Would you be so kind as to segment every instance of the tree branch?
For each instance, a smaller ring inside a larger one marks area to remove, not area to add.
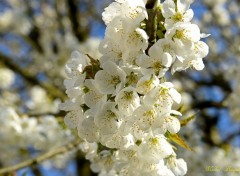
[[[37,85],[41,87],[46,90],[49,96],[54,99],[59,98],[62,100],[63,100],[67,97],[66,96],[60,89],[49,83],[44,83],[38,80],[35,75],[33,75],[25,69],[23,69],[18,65],[12,61],[12,59],[5,55],[1,53],[0,54],[0,62],[4,64],[5,66],[22,76],[26,82],[32,85]]]
[[[80,144],[80,140],[76,140],[64,146],[50,151],[33,159],[28,160],[20,163],[13,166],[8,167],[1,169],[0,170],[0,175],[4,174],[11,173],[20,169],[34,165],[38,164],[46,160],[58,155],[63,154],[74,149]]]
[[[240,127],[238,130],[234,132],[229,134],[221,143],[220,145],[227,144],[233,139],[238,136],[240,135]]]
[[[78,5],[77,0],[67,0],[68,10],[69,19],[70,19],[72,27],[72,30],[76,37],[79,41],[80,42],[82,42],[86,40],[87,39],[89,30],[88,27],[84,28],[80,25],[79,20],[80,17],[78,11]]]
[[[25,114],[31,117],[37,117],[48,116],[63,117],[68,113],[64,111],[61,111],[57,112],[56,113],[54,112],[55,113],[51,112],[35,113],[31,113]]]
[[[209,108],[228,108],[221,102],[207,101],[200,101],[202,102],[197,102],[194,104],[193,104],[192,108],[202,109]]]
[[[157,22],[156,7],[158,3],[158,0],[148,0],[146,6],[147,11],[148,15],[148,20],[146,20],[146,31],[149,37],[148,41],[149,43],[149,45],[148,50],[156,41],[157,24]]]

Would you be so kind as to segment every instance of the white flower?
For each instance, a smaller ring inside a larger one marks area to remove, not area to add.
[[[71,55],[71,59],[69,63],[67,63],[65,67],[65,71],[68,77],[71,78],[76,78],[77,80],[78,76],[82,75],[82,73],[85,67],[89,64],[89,60],[87,56],[77,51],[74,51]]]
[[[197,58],[203,58],[207,56],[209,52],[209,48],[207,44],[206,43],[202,41],[197,41],[199,42],[194,43],[194,49],[192,53],[193,53],[192,55]]]
[[[103,55],[100,60],[101,64],[102,64],[108,61],[112,61],[118,64],[120,62],[124,64],[133,64],[137,55],[148,47],[148,37],[145,31],[137,26],[133,26],[131,22],[126,21],[120,18],[115,18],[107,27],[106,29],[105,38],[98,48]]]
[[[59,105],[59,109],[64,111],[68,111],[77,110],[79,106],[80,107],[82,104],[82,102],[76,101],[76,99],[72,100],[68,100],[63,103],[60,103]]]
[[[114,165],[114,161],[115,159],[110,150],[104,150],[100,152],[94,159],[95,162],[90,165],[92,171],[95,172],[106,172],[110,171],[113,167]]]
[[[126,86],[129,86],[136,87],[136,85],[139,80],[143,75],[142,76],[141,69],[143,68],[132,65],[127,65],[125,66],[120,67],[125,71],[126,75],[127,73],[126,80]]]
[[[123,15],[121,14],[125,14],[125,18],[130,21],[134,24],[137,24],[147,18],[147,13],[145,7],[145,2],[144,4],[143,0],[135,0],[134,2],[130,0],[119,1],[119,0],[116,2],[114,2],[108,6],[105,10],[102,15],[103,16],[103,20],[107,26],[114,18],[120,17],[123,18]]]
[[[140,158],[151,162],[158,163],[159,161],[160,160],[165,158],[169,156],[174,152],[171,146],[163,136],[148,136],[148,137],[139,147],[138,153]]]
[[[70,79],[65,79],[64,81],[64,85],[66,88],[66,94],[67,94],[69,98],[78,98],[76,97],[81,96],[83,95],[83,91],[82,89],[83,83],[85,79],[85,75],[80,75],[76,78]]]
[[[171,65],[173,60],[172,56],[168,53],[167,52],[163,53],[162,49],[156,44],[155,44],[149,49],[149,53],[148,51],[149,56],[148,56],[144,54],[139,57],[136,62],[141,67],[145,68],[147,69],[142,69],[143,74],[154,74],[158,76],[158,77],[162,77],[166,74],[165,73]]]
[[[114,94],[118,92],[123,86],[125,82],[126,76],[125,72],[122,69],[112,62],[108,61],[109,62],[104,63],[102,67],[103,67],[103,70],[98,71],[95,76],[94,83],[94,84],[97,88],[102,94]]]
[[[156,76],[152,74],[148,74],[148,75],[143,76],[138,82],[136,86],[136,89],[138,93],[142,94],[146,94],[155,87],[159,84],[159,80]]]
[[[172,171],[176,176],[182,176],[186,174],[187,172],[187,166],[186,162],[183,159],[179,158],[181,159],[176,159],[176,157],[174,156],[172,156],[168,158],[167,161],[167,165]]]
[[[163,2],[162,7],[162,15],[164,16],[165,20],[165,26],[168,30],[169,29],[176,23],[181,22],[190,22],[192,19],[194,14],[191,8],[190,10],[189,7],[191,3],[191,1],[187,0],[177,0],[177,9],[173,0],[167,0]]]
[[[91,110],[87,110],[84,114],[84,118],[82,122],[78,124],[77,128],[78,130],[78,135],[82,138],[91,143],[92,142],[97,142],[99,138],[99,131],[97,127],[94,122],[94,115],[92,111]]]
[[[158,174],[157,172],[158,176],[175,176],[173,172],[172,174],[172,171],[165,165],[164,160],[160,160],[158,164],[157,163]]]
[[[116,95],[116,96],[115,100],[118,106],[119,111],[126,115],[131,115],[134,110],[139,106],[140,106],[140,99],[135,89],[136,88],[131,87],[127,87],[123,89]]]
[[[133,67],[135,66],[136,68],[136,60],[139,56],[140,55],[144,52],[142,51],[130,51],[123,53],[122,60],[123,61],[118,64],[129,67],[133,66]]]
[[[137,26],[132,25],[132,23],[124,20],[120,18],[116,18],[108,25],[106,29],[105,40],[110,40],[111,42],[109,43],[115,44],[115,47],[117,50],[116,46],[121,50],[122,55],[125,53],[147,49],[148,45],[148,37],[145,31]]]
[[[137,28],[133,30],[129,29],[129,31],[126,35],[126,40],[124,44],[125,48],[125,50],[129,51],[130,48],[131,50],[132,51],[136,51],[143,50],[147,49],[148,45],[148,38],[147,34],[143,29]]]
[[[175,43],[171,40],[168,40],[164,38],[163,39],[159,39],[154,45],[157,45],[158,46],[158,50],[160,50],[159,52],[161,51],[163,53],[169,53],[172,57],[172,61],[173,63],[176,57],[176,53],[175,53],[177,45],[176,47]]]
[[[171,70],[172,74],[176,71],[179,71],[184,70],[190,67],[193,68],[195,68],[197,70],[201,70],[204,68],[204,64],[202,60],[202,58],[206,57],[209,51],[209,47],[208,46],[205,42],[200,41],[196,42],[195,41],[193,48],[192,48],[188,50],[184,53],[181,54],[184,54],[180,56],[180,55],[176,57],[178,58],[173,65]]]
[[[86,159],[91,160],[92,160],[96,157],[98,146],[96,142],[91,143],[85,142],[84,142],[80,144],[79,147],[84,153],[87,153],[85,157]]]
[[[177,71],[181,71],[186,69],[190,67],[193,68],[195,68],[197,70],[202,70],[204,68],[204,64],[202,58],[188,57],[190,58],[184,59],[183,60],[184,61],[177,60],[175,62],[172,67],[171,72],[173,74]],[[182,60],[182,58],[180,59]]]
[[[103,63],[108,61],[112,61],[117,63],[118,61],[122,60],[123,55],[123,51],[122,46],[121,47],[117,41],[119,40],[117,38],[116,41],[111,39],[112,40],[108,39],[105,38],[100,44],[99,47],[100,54],[101,52],[103,55],[100,59],[100,63],[103,64]]]
[[[134,111],[133,115],[134,121],[135,121],[133,127],[134,127],[136,131],[141,130],[145,132],[146,132],[151,128],[155,128],[159,127],[159,122],[160,118],[159,114],[157,110],[154,106],[152,106],[144,105],[139,107]]]
[[[149,93],[144,96],[143,100],[145,104],[152,105],[156,104],[160,105],[158,107],[165,111],[165,112],[171,109],[172,103],[173,105],[173,101],[179,104],[181,101],[181,95],[174,89],[174,85],[170,82],[164,82],[166,83],[159,84],[156,88],[152,89]]]
[[[119,113],[117,109],[115,108],[116,104],[111,102],[106,102],[99,110],[96,115],[94,119],[94,121],[96,125],[100,130],[102,134],[113,134],[117,132],[119,127],[120,127],[121,123],[121,118]]]
[[[167,131],[168,131],[173,134],[175,134],[180,130],[181,124],[180,126],[180,121],[175,117],[177,115],[178,116],[182,114],[177,111],[171,110],[169,113],[165,114],[162,115],[160,119],[160,129],[158,129],[160,133],[160,130],[163,134]],[[173,116],[174,114],[175,116]]]
[[[78,109],[70,111],[71,112],[68,112],[64,119],[64,121],[70,129],[71,128],[76,128],[80,123],[81,125],[84,116],[83,111],[81,107],[78,108]]]
[[[197,25],[189,23],[177,23],[174,27],[168,30],[167,31],[165,35],[166,39],[169,40],[173,40],[178,47],[177,48],[177,55],[182,55],[182,53],[191,49],[194,47],[194,42],[198,42],[199,41],[201,36],[199,27]]]
[[[101,143],[105,145],[107,147],[112,148],[125,149],[123,150],[130,148],[130,147],[135,145],[134,137],[130,134],[124,135],[119,131],[118,132],[114,134],[104,135],[101,136]]]
[[[86,94],[84,96],[84,101],[87,106],[91,108],[95,106],[96,106],[97,103],[102,102],[100,103],[105,103],[107,100],[107,95],[100,93],[98,89],[94,86],[93,81],[94,80],[87,79],[86,81],[85,79],[85,84],[88,89]]]

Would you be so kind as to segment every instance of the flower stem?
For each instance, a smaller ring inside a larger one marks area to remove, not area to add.
[[[146,2],[146,7],[148,15],[148,20],[146,22],[146,31],[149,37],[148,42],[149,40],[149,46],[147,50],[148,52],[148,50],[156,41],[157,22],[157,18],[156,11],[159,1],[157,0],[148,0],[147,4]]]

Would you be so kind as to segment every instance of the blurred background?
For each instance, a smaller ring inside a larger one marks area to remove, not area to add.
[[[64,66],[70,57],[72,51],[79,50],[97,59],[101,56],[98,52],[98,45],[104,36],[105,26],[101,18],[101,12],[113,1],[107,0],[0,0],[0,169],[43,154],[53,149],[57,149],[76,139],[76,132],[68,130],[63,121],[65,113],[58,110],[58,104],[66,100],[65,89],[63,83],[65,77]],[[210,54],[204,59],[205,69],[200,72],[189,69],[185,72],[176,73],[170,78],[183,97],[182,104],[174,108],[182,110],[183,117],[192,119],[186,126],[182,127],[180,134],[194,151],[189,151],[179,148],[176,153],[186,160],[188,164],[188,175],[194,175],[198,176],[209,175],[223,176],[228,175],[240,175],[240,0],[196,0],[191,7],[195,13],[194,23],[198,24],[202,32],[212,34],[205,40],[210,48]],[[64,152],[40,163],[10,174],[11,175],[34,175],[38,176],[51,175],[83,176],[94,175],[89,168],[89,164],[77,146],[69,152]],[[209,165],[222,169],[218,172],[209,172]],[[231,172],[224,171],[229,167],[233,168]],[[238,167],[238,172],[233,170]]]

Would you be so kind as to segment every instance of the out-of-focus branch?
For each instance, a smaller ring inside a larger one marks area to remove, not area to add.
[[[31,169],[35,176],[42,176],[42,173],[39,167],[35,165],[34,164],[31,168]]]
[[[0,175],[7,174],[7,173],[11,173],[20,169],[31,166],[38,164],[46,160],[58,155],[63,154],[72,150],[76,148],[80,144],[80,140],[76,140],[64,146],[50,151],[33,159],[28,160],[20,163],[13,166],[8,167],[1,169],[0,170]]]
[[[46,90],[49,96],[54,99],[59,98],[62,100],[63,100],[67,97],[66,96],[61,90],[50,83],[44,83],[40,81],[36,78],[36,75],[33,75],[25,69],[23,69],[18,65],[12,61],[12,59],[5,55],[1,53],[0,54],[0,63],[4,64],[5,66],[22,76],[26,82],[32,85],[37,85],[41,87],[45,90]]]
[[[84,176],[82,175],[86,176],[84,175],[89,176],[95,176],[99,175],[97,173],[93,173],[90,168],[90,162],[83,157],[81,152],[79,150],[76,154],[76,159],[77,171],[76,175],[79,176]]]
[[[212,108],[227,108],[223,103],[223,102],[206,101],[203,101],[195,103],[192,107],[195,108],[199,109]]]
[[[79,17],[80,19],[78,8],[78,1],[76,0],[67,0],[68,9],[68,13],[70,21],[71,21],[72,29],[74,34],[79,41],[80,42],[82,42],[86,40],[87,39],[89,30],[87,26],[86,28],[81,27],[80,23],[79,22]]]
[[[60,1],[55,1],[54,5],[54,9],[56,13],[57,17],[57,22],[59,26],[59,28],[61,32],[61,34],[65,35],[65,30],[63,22],[63,15],[62,14],[59,5],[60,7]]]
[[[217,86],[221,88],[223,90],[227,92],[232,92],[232,89],[229,81],[225,79],[223,73],[225,72],[221,73],[215,73],[210,71],[212,70],[207,70],[211,72],[209,74],[212,76],[210,80],[203,79],[197,80],[193,79],[190,75],[185,73],[185,72],[178,73],[180,78],[182,78],[186,79],[186,78],[194,81],[194,83],[198,86],[203,86],[201,85],[208,86]]]
[[[66,114],[66,112],[65,111],[60,111],[56,113],[49,112],[43,113],[30,113],[26,114],[27,116],[34,117],[50,116],[60,117],[64,117]]]
[[[227,144],[230,142],[231,142],[231,140],[240,135],[240,127],[238,130],[234,132],[229,134],[221,143],[220,145]]]
[[[34,13],[32,8],[30,4],[30,1],[25,0],[25,4],[27,8],[27,12],[28,16],[31,20],[33,22],[31,22],[33,26],[31,30],[27,36],[23,36],[24,39],[30,43],[28,44],[31,44],[39,53],[43,53],[44,52],[39,40],[40,38],[40,32],[38,27],[36,26],[34,17]]]

